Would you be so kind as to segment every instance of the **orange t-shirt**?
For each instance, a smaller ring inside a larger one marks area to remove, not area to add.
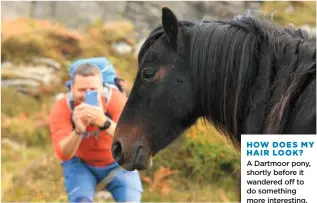
[[[93,135],[88,138],[83,138],[77,151],[75,154],[77,156],[84,162],[93,166],[105,166],[114,162],[111,151],[112,140],[112,136],[108,134],[104,130],[99,133],[97,140]],[[59,143],[72,132],[71,110],[67,103],[67,95],[65,97],[59,100],[52,106],[50,114],[50,131],[52,139],[53,146],[57,156],[64,161],[68,158],[64,156],[61,150]],[[112,88],[112,93],[108,107],[108,111],[111,116],[113,121],[118,122],[120,116],[127,100],[126,96],[121,93],[117,90]],[[98,128],[95,126],[88,126],[86,131],[91,132],[96,131]],[[102,100],[105,111],[106,113],[106,102],[104,98]]]

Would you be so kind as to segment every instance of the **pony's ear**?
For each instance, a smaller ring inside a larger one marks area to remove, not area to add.
[[[174,48],[177,49],[178,49],[178,42],[180,39],[181,32],[178,26],[178,22],[177,18],[173,12],[167,7],[162,7],[162,23],[164,31],[168,37],[169,41]]]

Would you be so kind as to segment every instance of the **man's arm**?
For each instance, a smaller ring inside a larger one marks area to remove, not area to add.
[[[53,145],[55,149],[57,155],[60,159],[65,160],[71,159],[75,154],[79,146],[82,139],[76,132],[72,130],[72,126],[71,122],[70,111],[68,108],[68,106],[63,104],[64,101],[59,101],[54,105],[51,110],[50,117],[50,130],[52,138]],[[74,110],[74,121],[76,126],[78,126],[78,119],[80,116],[76,112],[77,106]],[[84,132],[83,128],[79,123],[79,128],[75,130],[80,133]]]
[[[114,89],[112,93],[111,99],[108,105],[108,111],[112,117],[112,119],[108,118],[101,109],[100,107],[96,107],[87,105],[85,105],[85,114],[99,127],[103,127],[105,123],[107,120],[111,123],[109,128],[105,129],[105,130],[109,135],[114,136],[115,128],[116,130],[117,123],[124,107],[127,100],[127,97],[121,93],[117,90]]]
[[[101,109],[97,107],[92,106],[88,106],[85,108],[86,112],[86,113],[91,120],[93,120],[94,124],[101,128],[103,128],[107,119],[110,123],[110,126],[106,129],[105,130],[110,136],[114,136],[114,132],[116,128],[117,122],[114,121],[107,117]]]
[[[110,124],[109,128],[105,129],[105,130],[109,135],[114,136],[114,134],[117,124],[118,123],[112,120],[106,116],[104,116],[103,121],[103,123],[105,123],[107,119],[110,123]],[[101,124],[100,127],[102,126]]]
[[[72,158],[75,154],[77,150],[78,149],[82,139],[75,131],[72,131],[71,133],[59,142],[59,146],[64,156],[68,159]]]

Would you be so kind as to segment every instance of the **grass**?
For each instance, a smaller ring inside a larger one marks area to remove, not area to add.
[[[64,189],[62,171],[59,162],[52,150],[46,121],[53,99],[54,94],[65,89],[61,86],[56,88],[54,92],[35,98],[21,94],[13,89],[2,88],[2,112],[2,138],[14,143],[23,148],[15,147],[2,143],[2,201],[67,201],[67,197]],[[217,201],[229,199],[234,199],[236,188],[231,186],[235,183],[236,158],[232,154],[228,145],[214,129],[205,127],[199,121],[197,125],[193,127],[176,142],[155,157],[153,168],[147,171],[142,171],[141,175],[144,188],[143,201]],[[137,59],[132,55],[118,56],[108,47],[115,38],[124,38],[124,32],[132,33],[131,29],[126,22],[121,23],[127,27],[122,29],[108,41],[101,36],[94,36],[104,27],[96,26],[89,30],[90,36],[85,35],[86,39],[76,42],[77,37],[69,38],[66,31],[55,34],[47,31],[42,36],[39,32],[34,36],[29,32],[22,41],[17,36],[10,38],[8,35],[2,43],[4,48],[2,53],[3,59],[21,62],[27,62],[31,55],[43,55],[62,62],[62,75],[65,75],[71,58],[88,57],[104,55],[115,65],[119,75],[127,81],[129,91],[135,76],[137,68]],[[76,45],[70,47],[67,43],[57,46],[65,39],[70,39],[71,43]],[[114,23],[106,29],[114,31]],[[135,42],[127,37],[128,43],[132,44]],[[38,29],[33,21],[32,29]],[[16,53],[18,48],[24,51]],[[178,171],[174,174],[169,174],[171,171]],[[210,194],[210,190],[218,192]],[[103,43],[93,40],[100,39]],[[226,170],[218,168],[223,166]],[[80,52],[83,48],[86,52]]]
[[[161,151],[154,159],[153,169],[141,172],[142,181],[144,186],[143,201],[172,202],[194,202],[215,201],[220,202],[237,201],[237,187],[240,164],[240,157],[231,144],[226,140],[213,128],[199,120],[197,124],[189,129],[185,134],[167,148]],[[53,100],[53,94],[64,89],[61,85],[52,93],[38,98],[34,98],[20,94],[11,89],[2,89],[2,141],[6,138],[17,145],[2,142],[2,183],[2,201],[21,201],[25,202],[36,201],[67,201],[67,197],[64,189],[62,171],[58,160],[55,156],[51,146],[47,126],[39,121],[45,121]],[[106,56],[115,66],[120,76],[126,80],[130,90],[137,70],[137,60],[132,55],[122,56],[117,55],[110,47],[111,42],[120,39],[127,41],[132,46],[135,42],[131,36],[133,29],[128,22],[121,22],[122,29],[115,34],[110,33],[117,31],[114,23],[105,27],[101,26],[101,22],[97,22],[83,34],[83,39],[74,34],[64,30],[55,34],[47,30],[41,34],[42,27],[33,21],[25,20],[27,27],[7,25],[8,30],[2,42],[2,58],[14,61],[26,61],[32,55],[47,56],[61,62],[65,77],[71,60],[83,57]],[[289,11],[290,2],[264,2],[264,11],[275,12],[275,20],[281,24],[292,23],[297,26],[308,24],[315,27],[316,21],[315,2],[305,2],[297,4],[292,12]],[[108,39],[102,36],[103,29],[108,29]],[[51,28],[50,22],[45,22],[43,28]],[[38,33],[32,35],[33,30]],[[21,40],[21,33],[25,37]],[[9,35],[13,35],[10,39]]]
[[[64,190],[62,174],[60,166],[50,150],[46,150],[42,148],[36,148],[32,147],[18,152],[11,152],[5,155],[11,157],[2,163],[2,187],[3,191],[2,196],[2,201],[47,201],[51,202],[56,201],[68,201]],[[159,189],[151,190],[151,185],[143,181],[144,192],[142,196],[142,201],[175,202],[184,201],[188,202],[195,201],[215,201],[219,202],[232,201],[237,201],[236,192],[232,186],[231,176],[218,182],[212,180],[208,183],[201,183],[180,175],[176,174],[166,178],[157,183],[160,185]],[[142,172],[141,173],[142,178],[147,177],[146,173]],[[3,154],[1,158],[5,159],[6,158]],[[19,162],[19,167],[15,164]],[[113,201],[113,199],[109,199],[108,201]],[[167,187],[169,189],[162,190]]]
[[[162,151],[155,157],[153,168],[149,170],[140,172],[144,188],[143,201],[162,201],[166,202],[181,201],[237,201],[236,178],[236,170],[238,167],[239,158],[229,145],[224,145],[225,143],[220,135],[208,136],[198,132],[206,130],[199,121],[196,126],[194,126],[178,140]],[[50,144],[45,144],[41,146],[32,146],[14,150],[6,144],[2,143],[2,197],[3,201],[67,201],[67,197],[64,189],[62,171],[59,162],[54,153]],[[191,134],[196,131],[198,136],[192,139]],[[214,137],[208,141],[201,143],[204,138]]]
[[[25,174],[26,169],[33,163],[33,161],[46,154],[47,153],[47,149],[42,147],[38,147],[26,148],[21,147],[21,149],[17,149],[13,150],[11,147],[6,144],[2,142],[1,146],[2,150],[1,157],[1,168],[2,172],[1,177],[2,199],[6,193],[8,193],[8,190],[12,190],[14,189],[9,187],[12,186],[12,183],[18,174]],[[14,198],[10,200],[15,202]],[[4,199],[3,199],[3,200],[8,201]],[[18,187],[17,190],[19,190]]]
[[[219,133],[212,128],[204,125],[202,121],[198,121],[197,125],[193,126],[181,137],[167,148],[161,151],[154,159],[154,165],[152,169],[140,172],[142,179],[144,188],[143,201],[223,201],[227,199],[234,201],[236,194],[236,170],[238,167],[239,158],[236,153],[228,143],[223,139]],[[67,201],[67,197],[64,189],[62,171],[58,159],[56,158],[51,146],[47,126],[37,127],[38,122],[44,120],[48,116],[51,99],[37,100],[27,97],[19,101],[14,99],[15,91],[11,89],[2,89],[6,94],[13,96],[3,97],[3,103],[2,116],[6,115],[2,123],[2,197],[3,201]],[[17,145],[16,147],[6,144],[3,139],[9,140]],[[175,174],[169,174],[169,171],[176,171]],[[211,190],[218,192],[213,193],[207,192]],[[16,106],[25,108],[13,108]]]
[[[233,202],[237,201],[236,193],[231,190],[227,190],[223,188],[220,184],[210,183],[212,184],[204,184],[202,185],[198,183],[188,181],[186,184],[191,186],[188,188],[184,188],[183,183],[178,183],[173,186],[173,188],[177,188],[177,190],[174,189],[173,191],[167,194],[163,195],[161,193],[145,191],[143,195],[143,201],[159,202]]]
[[[313,27],[316,27],[316,2],[314,1],[266,1],[262,4],[264,4],[263,11],[266,12],[274,13],[274,18],[276,22],[283,25],[287,25],[291,23],[295,25],[296,26],[301,26],[305,24],[310,25]]]

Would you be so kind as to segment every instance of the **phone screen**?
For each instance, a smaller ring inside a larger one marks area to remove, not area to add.
[[[98,106],[98,92],[96,91],[88,91],[86,94],[85,99],[85,103],[90,105],[97,106]]]

